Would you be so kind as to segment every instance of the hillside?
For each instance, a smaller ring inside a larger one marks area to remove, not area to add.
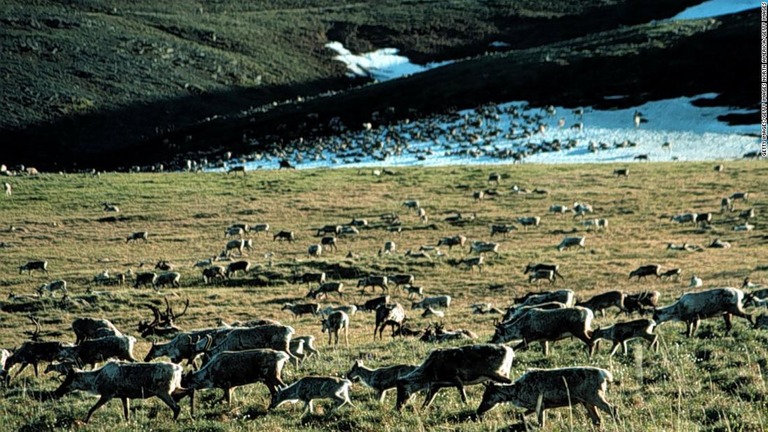
[[[580,2],[573,4],[535,0],[513,3],[493,1],[328,2],[273,1],[256,5],[230,1],[207,3],[184,1],[158,5],[154,1],[118,2],[75,1],[64,4],[51,1],[4,1],[0,6],[2,63],[0,131],[9,143],[4,162],[34,164],[46,168],[82,166],[112,167],[122,163],[144,163],[166,160],[183,149],[176,143],[165,149],[154,145],[174,132],[215,116],[235,118],[244,111],[269,103],[346,89],[358,83],[345,77],[343,67],[323,45],[329,41],[340,41],[357,53],[392,45],[417,62],[473,57],[487,52],[490,42],[503,40],[514,50],[530,49],[672,16],[695,1],[673,2],[625,0]],[[439,107],[422,104],[430,110],[476,102],[462,94],[454,94],[449,104],[442,100]],[[194,145],[207,152],[217,144],[205,140]],[[611,45],[611,40],[593,39],[597,45]],[[400,91],[409,92],[407,84]]]

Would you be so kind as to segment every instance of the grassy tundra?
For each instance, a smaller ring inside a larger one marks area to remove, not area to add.
[[[217,325],[217,320],[277,319],[296,328],[296,335],[314,334],[322,356],[309,359],[299,370],[287,365],[282,379],[288,384],[305,375],[344,375],[359,357],[370,367],[421,362],[435,345],[408,338],[373,342],[374,313],[351,315],[350,346],[327,347],[318,317],[279,311],[284,303],[305,300],[307,285],[291,284],[292,274],[321,271],[345,284],[344,302],[363,303],[355,281],[368,274],[411,273],[428,296],[447,294],[454,299],[443,320],[447,328],[466,328],[480,334],[479,342],[489,341],[497,315],[471,315],[471,303],[488,302],[503,309],[516,296],[550,286],[529,284],[523,270],[528,262],[555,262],[566,279],[554,287],[573,289],[581,299],[607,290],[661,290],[661,304],[668,304],[686,291],[692,273],[704,279],[704,287],[739,286],[746,275],[754,282],[768,283],[768,244],[763,217],[768,207],[759,185],[764,184],[768,169],[762,162],[729,162],[724,173],[713,172],[711,163],[636,164],[629,179],[612,177],[613,165],[455,167],[394,169],[395,175],[373,176],[370,169],[249,172],[244,178],[215,174],[166,174],[46,175],[12,179],[14,195],[0,199],[0,224],[26,229],[0,232],[0,282],[4,294],[32,295],[41,284],[57,279],[66,279],[71,302],[61,303],[61,297],[1,302],[0,347],[20,346],[29,330],[28,312],[40,318],[44,340],[75,341],[70,322],[81,316],[108,318],[122,331],[138,337],[137,322],[152,318],[148,303],[163,308],[165,295],[177,309],[189,297],[189,311],[175,323],[185,330]],[[588,360],[581,341],[566,340],[555,343],[546,359],[538,345],[516,353],[510,378],[517,379],[527,368],[588,365],[609,369],[617,381],[609,386],[607,399],[620,410],[620,422],[603,418],[605,430],[758,431],[768,427],[765,376],[768,334],[737,318],[730,336],[723,337],[723,320],[705,320],[695,338],[685,339],[681,323],[667,323],[655,330],[660,334],[660,352],[649,352],[641,340],[630,342],[630,355],[609,357],[605,342],[597,355]],[[450,429],[488,431],[520,426],[515,407],[502,405],[477,422],[470,419],[481,400],[482,386],[468,387],[469,404],[462,405],[456,391],[441,391],[431,409],[419,410],[423,394],[400,413],[394,411],[394,395],[378,404],[373,391],[356,382],[350,395],[357,408],[345,407],[326,417],[331,401],[320,401],[315,415],[301,416],[301,405],[266,413],[270,394],[262,384],[237,388],[232,406],[211,403],[220,396],[220,390],[199,391],[197,418],[191,419],[186,399],[178,423],[158,400],[135,401],[131,423],[123,424],[120,404],[114,401],[97,412],[86,427],[80,423],[95,399],[79,392],[55,401],[46,396],[60,384],[52,375],[37,378],[28,370],[0,392],[0,421],[4,430],[70,429],[123,431],[144,430],[351,430],[360,431]],[[273,242],[271,235],[249,234],[255,246],[244,258],[253,264],[249,274],[206,286],[195,263],[220,252],[226,243],[224,229],[234,223],[269,223],[272,232],[295,231],[297,242]],[[159,259],[170,261],[181,275],[181,288],[132,288],[131,278],[122,286],[96,286],[91,280],[101,272],[149,271]],[[482,272],[450,265],[466,256],[471,241],[489,241],[491,224],[513,223],[517,216],[542,216],[541,226],[492,238],[500,244],[500,256],[486,255]],[[368,219],[369,228],[338,240],[339,251],[309,259],[306,246],[319,242],[314,233],[325,224],[348,224],[354,217]],[[580,220],[546,213],[552,204],[572,205],[576,201],[593,205],[596,217],[610,219],[609,229],[586,232]],[[717,214],[721,198],[739,190],[754,193],[748,203],[737,202],[737,209],[756,208],[755,231],[734,233],[738,213]],[[404,252],[459,233],[467,236],[467,244],[430,261],[405,257]],[[550,410],[548,429],[592,430],[584,408]],[[649,262],[684,270],[679,281],[626,280],[630,271]],[[669,221],[671,214],[715,211],[710,231]],[[667,243],[707,245],[716,238],[732,243],[732,249],[706,249],[696,252],[666,250]],[[405,306],[411,326],[421,328],[432,322],[411,309],[404,290],[391,287],[390,294]],[[471,192],[488,188],[487,180],[491,171],[503,174],[498,196],[476,202]],[[436,226],[424,229],[415,212],[400,205],[406,199],[418,199]],[[558,252],[554,247],[566,236],[586,236],[586,249]],[[404,226],[400,235],[381,228],[380,214],[398,212]],[[19,266],[35,258],[49,261],[48,273],[19,274]],[[477,217],[461,228],[442,219],[457,212]],[[547,189],[549,194],[511,195],[510,186]],[[148,242],[125,243],[127,234],[148,230]],[[398,244],[397,252],[379,257],[376,252],[390,239]],[[150,347],[149,340],[138,340],[135,357],[143,359]],[[596,318],[594,327],[616,321],[612,312]],[[101,202],[117,203],[121,213],[104,213]],[[319,302],[340,304],[335,295]],[[348,250],[359,256],[346,260]],[[113,215],[114,222],[98,221]]]

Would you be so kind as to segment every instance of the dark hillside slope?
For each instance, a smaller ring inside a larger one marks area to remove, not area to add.
[[[331,40],[339,40],[356,52],[392,45],[418,62],[482,55],[493,40],[509,43],[512,49],[526,49],[671,16],[697,0],[589,0],[578,2],[558,2],[543,0],[500,1],[428,0],[386,1],[274,0],[263,2],[222,1],[206,2],[183,0],[170,2],[116,0],[108,3],[92,0],[66,2],[34,0],[3,0],[0,6],[0,132],[4,138],[3,163],[25,163],[47,169],[68,168],[74,166],[106,166],[167,158],[166,149],[135,147],[215,116],[233,118],[254,106],[345,89],[357,83],[346,78],[344,68],[323,45]],[[122,152],[133,154],[130,159],[113,159]]]

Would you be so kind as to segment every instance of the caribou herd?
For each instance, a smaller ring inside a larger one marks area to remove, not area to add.
[[[333,298],[342,302],[355,298],[354,285],[331,279],[324,271],[291,275],[293,285],[307,285],[306,298],[281,304],[287,319],[317,317],[317,330],[328,333],[328,347],[348,346],[351,322],[366,320],[374,331],[372,340],[412,336],[429,343],[453,342],[459,345],[435,348],[418,364],[392,364],[371,370],[359,358],[348,371],[338,371],[340,376],[305,376],[286,384],[282,372],[287,362],[299,372],[308,358],[322,359],[311,335],[297,335],[293,327],[271,320],[255,320],[184,332],[175,324],[190,306],[189,299],[179,315],[165,297],[166,310],[147,304],[155,319],[138,323],[140,337],[169,338],[168,342],[153,342],[149,353],[137,359],[134,352],[136,340],[104,318],[82,317],[71,322],[76,342],[41,341],[39,321],[31,338],[13,351],[0,350],[1,373],[7,385],[31,364],[37,377],[40,363],[50,363],[47,370],[61,373],[65,378],[53,395],[59,399],[75,389],[91,392],[101,396],[84,418],[87,423],[97,409],[116,397],[122,401],[125,418],[129,418],[129,399],[157,397],[172,410],[174,419],[180,415],[182,398],[190,397],[191,415],[195,413],[195,394],[201,389],[222,388],[224,402],[231,403],[234,388],[255,383],[265,383],[271,396],[268,410],[300,401],[310,413],[315,399],[333,399],[333,410],[346,405],[354,409],[349,390],[357,381],[374,390],[376,399],[383,404],[387,390],[396,390],[395,408],[400,411],[417,392],[425,392],[422,408],[428,408],[442,388],[456,388],[463,403],[468,403],[465,387],[477,384],[487,385],[475,413],[478,419],[499,404],[508,403],[537,415],[539,425],[545,425],[545,410],[582,403],[594,425],[602,422],[598,409],[617,420],[620,409],[607,400],[608,384],[614,380],[610,369],[582,366],[551,369],[531,369],[516,378],[510,376],[516,353],[538,342],[547,357],[551,343],[573,337],[584,345],[584,361],[599,354],[599,341],[611,341],[610,357],[620,349],[628,355],[627,341],[640,338],[648,342],[649,348],[659,350],[658,327],[671,320],[686,323],[686,336],[693,337],[702,319],[723,317],[727,333],[733,328],[732,316],[741,317],[756,326],[766,322],[765,317],[753,317],[745,307],[766,305],[768,292],[746,279],[742,288],[721,287],[685,293],[670,304],[662,305],[660,291],[643,289],[628,293],[614,289],[583,299],[570,289],[534,290],[514,299],[505,310],[486,303],[472,305],[475,314],[500,314],[495,326],[477,329],[493,334],[485,343],[470,329],[445,330],[444,315],[461,313],[450,295],[425,293],[412,273],[364,274],[355,284],[360,296],[381,290],[382,295],[352,304],[324,307],[315,300]],[[254,267],[245,257],[254,250],[253,240],[244,238],[247,233],[269,233],[269,224],[234,224],[224,229],[226,240],[221,253],[201,262],[203,284],[214,284],[251,274]],[[439,247],[464,250],[465,258],[445,261],[470,270],[502,257],[505,242],[473,241],[458,233],[404,254],[403,259],[440,259]],[[306,250],[311,258],[337,249],[339,237],[356,236],[370,227],[367,220],[353,218],[351,223],[319,226],[314,234],[322,239]],[[163,260],[153,270],[135,273],[133,287],[180,288],[183,275]],[[552,262],[530,263],[519,269],[530,283],[566,284],[566,269]],[[661,264],[649,263],[628,271],[628,277],[646,283],[646,279],[680,278],[681,268],[664,269]],[[588,248],[587,236],[568,236],[553,247],[559,253],[577,253]],[[571,212],[577,217],[601,211],[584,202],[572,206],[554,205],[548,210],[560,216]],[[712,213],[671,215],[670,222],[711,225]],[[37,296],[67,294],[67,282],[59,279],[40,286]],[[19,266],[19,273],[54,272],[47,261],[33,260]],[[538,229],[547,223],[536,215],[514,218],[523,230]],[[489,236],[514,234],[517,228],[513,223],[496,223],[491,225]],[[610,310],[627,319],[604,327],[593,322]],[[428,220],[419,200],[405,200],[401,207],[416,212],[424,224]],[[424,329],[413,329],[416,308],[421,316],[441,319]],[[733,211],[733,200],[748,200],[748,193],[736,193],[724,199],[723,210]],[[150,243],[147,231],[129,233],[124,242]],[[297,242],[294,231],[278,231],[270,241]],[[378,256],[396,254],[396,243],[388,240],[379,251]],[[593,219],[585,222],[586,227],[608,229],[607,219]],[[444,220],[458,227],[472,219],[458,214]],[[393,232],[400,232],[400,217],[391,215],[385,219]],[[398,293],[419,297],[409,305],[393,300]],[[112,280],[106,271],[95,283]],[[627,177],[628,169],[614,171],[614,175]],[[498,184],[501,176],[491,174],[489,181]],[[391,336],[384,337],[385,327],[391,327]],[[744,220],[754,217],[754,210],[750,209]]]

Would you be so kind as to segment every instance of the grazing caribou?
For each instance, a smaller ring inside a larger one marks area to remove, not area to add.
[[[321,284],[317,289],[309,291],[306,297],[315,299],[319,296],[327,297],[329,293],[334,293],[343,299],[343,288],[344,286],[342,282],[326,282]]]
[[[23,271],[27,271],[31,276],[31,272],[34,270],[40,271],[47,274],[48,272],[48,261],[29,261],[25,264],[19,267],[19,274],[23,274]]]
[[[559,272],[559,265],[555,264],[542,263],[532,264],[534,263],[529,263],[524,270],[524,274],[534,273],[541,271],[552,271],[556,277],[560,277],[562,281],[565,278]]]
[[[292,231],[278,231],[273,237],[273,241],[279,240],[283,241],[294,242],[296,241],[294,232]]]
[[[293,278],[293,283],[296,284],[301,283],[305,283],[309,286],[311,283],[315,283],[322,284],[326,282],[326,272],[321,272],[319,273],[305,273],[300,276],[296,275]]]
[[[626,295],[620,291],[610,291],[608,292],[596,295],[589,299],[583,302],[577,302],[576,305],[587,308],[593,311],[594,314],[601,313],[604,317],[605,313],[605,309],[616,306],[621,311],[619,312],[626,311],[624,304]]]
[[[293,303],[285,303],[281,309],[282,310],[287,310],[291,311],[294,315],[296,317],[307,314],[316,315],[319,313],[320,305],[316,303],[295,304]]]
[[[359,311],[366,311],[370,312],[372,311],[376,311],[379,306],[390,302],[390,296],[388,295],[383,296],[368,300],[362,304],[357,306]]]
[[[263,325],[249,328],[233,328],[224,333],[222,339],[216,344],[213,343],[213,336],[209,334],[195,345],[195,351],[205,353],[203,357],[203,365],[208,364],[216,354],[227,351],[240,351],[254,349],[267,348],[285,352],[298,365],[298,360],[290,353],[289,344],[292,336],[295,332],[292,327],[280,325]]]
[[[148,241],[148,232],[144,231],[140,231],[142,232],[136,232],[132,233],[126,237],[126,243],[133,241],[135,242],[139,240],[146,242]]]
[[[391,326],[392,332],[393,332],[392,337],[395,336],[396,327],[399,329],[406,317],[404,307],[398,303],[384,303],[386,304],[381,304],[375,309],[376,315],[375,319],[374,338],[375,341],[377,330],[379,334],[379,339],[382,339],[382,334],[384,329],[387,325]]]
[[[397,380],[407,375],[419,367],[412,365],[397,365],[373,369],[365,367],[362,360],[356,360],[350,370],[346,375],[346,378],[353,381],[361,381],[367,386],[375,390],[378,402],[383,402],[387,391],[397,386]]]
[[[746,319],[753,325],[752,316],[744,311],[745,295],[743,291],[735,288],[725,287],[727,288],[717,288],[695,293],[685,293],[673,304],[656,309],[653,316],[654,321],[659,325],[668,321],[684,321],[687,326],[686,336],[692,337],[698,328],[701,319],[723,316],[726,326],[726,335],[732,330],[731,316],[735,315]]]
[[[518,407],[526,409],[525,414],[537,413],[539,426],[544,428],[546,416],[545,410],[552,408],[569,407],[580,403],[584,405],[590,418],[595,425],[600,425],[601,421],[597,408],[611,415],[614,419],[618,419],[617,409],[606,401],[605,396],[608,383],[613,381],[613,376],[608,370],[592,367],[571,367],[556,369],[530,369],[513,383],[508,385],[499,385],[491,382],[484,392],[482,401],[476,413],[479,417],[501,403],[511,403]]]
[[[530,343],[539,341],[543,345],[544,356],[548,355],[548,343],[572,336],[576,337],[586,344],[588,349],[588,355],[591,351],[593,343],[591,339],[592,330],[591,325],[594,316],[591,310],[580,307],[546,310],[533,308],[518,318],[512,321],[508,321],[497,324],[495,332],[490,343],[503,343],[515,340],[522,340],[513,348],[517,349],[526,348]]]
[[[275,395],[279,388],[285,385],[282,380],[282,370],[285,364],[290,358],[287,353],[270,349],[253,349],[251,350],[221,352],[212,357],[210,361],[198,371],[189,373],[182,378],[182,385],[190,391],[191,401],[191,413],[194,417],[195,390],[206,388],[220,388],[225,390],[221,400],[231,405],[233,391],[235,387],[261,382],[266,384],[271,395]]]
[[[61,347],[56,357],[57,361],[72,361],[79,369],[89,364],[93,369],[97,363],[112,359],[124,360],[130,362],[134,362],[138,361],[133,357],[133,349],[136,342],[135,338],[131,336],[120,335],[118,336],[106,336],[101,338],[82,341],[79,345],[71,346],[66,345]]]
[[[637,279],[644,278],[648,276],[656,276],[657,278],[661,278],[661,266],[657,264],[651,264],[642,266],[630,272],[628,280],[633,277],[637,277]]]
[[[95,339],[108,336],[117,336],[123,334],[108,320],[104,319],[86,318],[78,318],[73,321],[71,326],[76,338],[75,345],[79,344],[84,341],[90,339]]]
[[[180,413],[180,408],[173,398],[173,394],[185,390],[181,388],[182,372],[182,367],[176,364],[164,362],[148,363],[125,363],[109,362],[101,368],[93,371],[81,371],[75,370],[70,373],[54,394],[59,398],[74,390],[82,390],[100,395],[100,399],[96,403],[89,411],[84,421],[87,424],[93,413],[99,408],[117,396],[122,400],[125,420],[129,420],[129,399],[139,398],[144,399],[156,396],[172,409],[175,421]]]
[[[448,246],[449,250],[451,250],[453,246],[458,246],[463,247],[466,241],[466,237],[462,235],[457,235],[455,236],[442,238],[437,242],[437,246]]]
[[[626,295],[624,301],[624,305],[625,311],[628,316],[634,312],[638,312],[642,315],[648,311],[657,308],[660,297],[659,291],[641,291],[643,292]]]
[[[422,408],[428,407],[440,389],[447,387],[457,387],[462,400],[466,404],[465,386],[483,383],[490,380],[502,383],[510,383],[509,374],[514,357],[513,349],[503,345],[481,344],[460,347],[436,349],[430,352],[428,356],[416,370],[396,381],[397,391],[396,409],[400,410],[417,391],[428,390]]]
[[[650,342],[649,348],[654,348],[658,349],[658,336],[653,333],[656,324],[653,320],[647,319],[639,319],[628,322],[621,322],[605,328],[599,327],[593,331],[592,338],[596,343],[593,346],[593,351],[599,348],[599,339],[606,339],[613,342],[612,349],[610,355],[613,356],[620,346],[626,356],[628,354],[627,341],[636,338],[642,338]]]
[[[389,286],[388,285],[389,280],[386,276],[376,275],[370,275],[363,278],[358,281],[357,287],[362,287],[363,291],[370,286],[374,292],[376,287],[380,287],[384,291],[388,291]]]

